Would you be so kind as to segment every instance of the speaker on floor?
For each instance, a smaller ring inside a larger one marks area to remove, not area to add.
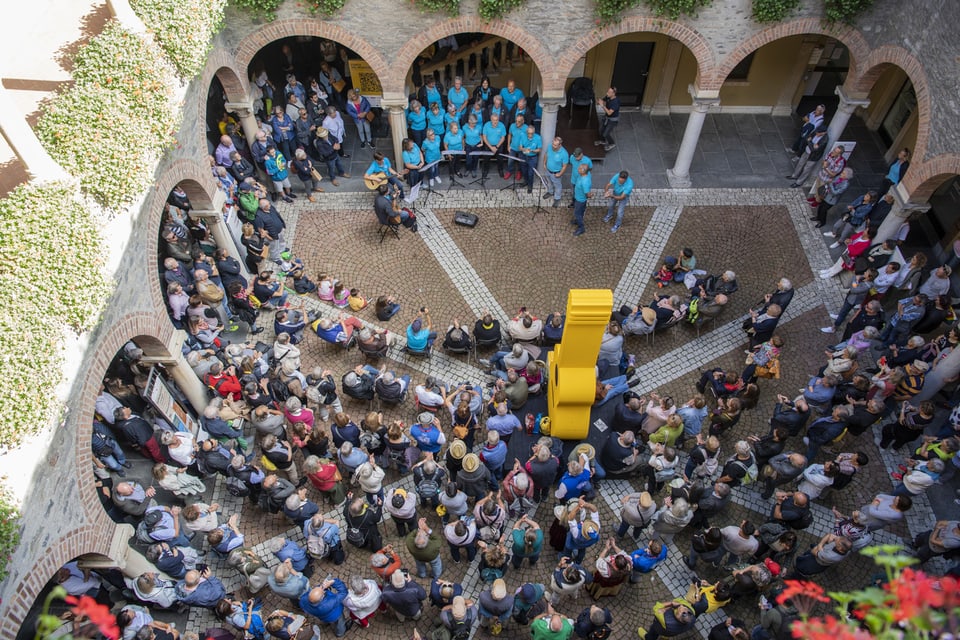
[[[479,219],[477,215],[475,214],[463,211],[456,211],[454,217],[454,223],[458,225],[473,228],[478,224]]]

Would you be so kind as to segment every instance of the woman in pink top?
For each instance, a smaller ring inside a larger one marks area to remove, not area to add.
[[[646,417],[642,425],[642,430],[648,435],[652,434],[667,422],[667,419],[677,411],[672,399],[669,396],[662,398],[655,392],[650,395],[650,400],[647,405],[646,410]]]

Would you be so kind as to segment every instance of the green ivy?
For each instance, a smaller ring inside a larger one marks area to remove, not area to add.
[[[173,101],[172,87],[174,83],[173,69],[158,46],[112,22],[76,54],[73,73],[75,82],[46,105],[36,128],[39,138],[64,168],[80,181],[82,189],[106,208],[116,210],[129,204],[151,184],[154,167],[161,154],[175,143],[174,135],[181,115]]]
[[[222,27],[223,15],[227,0],[131,0],[130,5],[154,36],[176,68],[179,75],[187,80],[194,77],[202,70],[212,46],[212,38]]]
[[[234,7],[252,14],[268,21],[272,21],[276,19],[276,12],[284,0],[229,0],[229,4]]]
[[[622,19],[622,14],[626,11],[639,5],[640,0],[595,0],[595,13],[596,17],[595,24],[598,26],[604,26],[617,23]]]
[[[19,187],[0,202],[0,342],[4,347],[0,354],[4,374],[0,379],[0,446],[14,447],[26,436],[43,428],[55,418],[58,410],[52,391],[63,379],[61,353],[66,329],[78,332],[89,329],[97,323],[112,286],[103,276],[104,242],[89,206],[79,200],[74,189],[66,185],[30,183]]]
[[[643,0],[654,12],[657,16],[666,17],[672,20],[676,20],[682,15],[696,16],[699,9],[704,6],[709,5],[712,0]]]
[[[825,18],[828,23],[839,23],[852,24],[856,16],[872,6],[874,0],[824,0]]]
[[[311,12],[317,13],[326,16],[332,16],[341,10],[345,4],[347,0],[309,0]]]
[[[9,491],[6,487],[0,485],[0,582],[8,576],[8,564],[20,541],[20,512]]]
[[[460,0],[410,0],[411,4],[419,7],[421,12],[445,13],[451,16],[455,16],[459,15],[460,7]]]
[[[759,23],[769,23],[782,21],[800,5],[800,0],[752,0],[752,16],[755,21]]]
[[[486,21],[501,18],[508,13],[523,5],[524,0],[480,0],[478,8],[478,14]]]

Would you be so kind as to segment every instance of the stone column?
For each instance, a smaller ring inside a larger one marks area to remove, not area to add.
[[[69,182],[73,179],[46,151],[6,90],[0,87],[0,132],[28,173],[35,179],[42,182]]]
[[[207,388],[190,367],[183,355],[182,348],[186,335],[183,330],[175,330],[167,347],[167,355],[145,356],[141,360],[146,364],[162,364],[166,368],[174,382],[187,399],[199,417],[209,402]]]
[[[871,102],[865,95],[861,96],[849,94],[843,86],[836,86],[835,93],[840,99],[838,110],[829,121],[827,134],[829,142],[828,148],[832,148],[840,139],[846,126],[855,110],[859,107],[867,108]]]
[[[558,113],[559,108],[564,100],[560,99],[549,99],[545,98],[541,100],[542,108],[543,106],[540,133],[542,140],[542,147],[537,169],[539,171],[543,163],[544,155],[556,136]]]
[[[226,102],[224,107],[227,112],[234,112],[239,116],[241,126],[249,148],[251,147],[256,139],[256,133],[258,128],[251,101],[243,102]]]
[[[940,361],[939,365],[926,374],[924,378],[924,384],[919,394],[915,397],[914,402],[919,402],[927,400],[933,400],[934,396],[945,386],[946,382],[960,374],[960,349],[953,349],[944,360]]]
[[[146,572],[158,572],[156,566],[151,563],[137,550],[129,546],[129,540],[136,534],[133,525],[123,523],[115,526],[109,550],[106,556],[93,554],[79,558],[78,564],[81,568],[94,570],[115,568],[120,570],[125,577],[133,579]]]
[[[786,76],[779,96],[771,112],[772,116],[788,116],[792,114],[796,107],[795,98],[799,86],[811,65],[810,58],[817,43],[813,41],[803,41],[795,55],[795,62]]]
[[[719,91],[700,91],[694,85],[690,85],[689,90],[693,100],[693,109],[690,113],[678,154],[673,168],[668,170],[668,179],[672,188],[688,188],[692,185],[689,176],[689,171],[707,113],[710,108],[719,105]]]
[[[223,206],[225,202],[225,195],[218,188],[211,210],[193,209],[189,212],[190,217],[201,219],[208,225],[218,248],[225,248],[231,256],[239,261],[243,274],[249,274],[244,258],[229,231],[223,217]]]
[[[666,57],[661,70],[660,83],[655,101],[649,115],[660,116],[670,115],[670,99],[681,55],[684,47],[678,40],[671,39],[668,43]]]
[[[907,200],[902,186],[898,185],[891,188],[889,192],[894,196],[894,202],[891,210],[879,227],[876,236],[873,240],[874,243],[879,243],[895,235],[901,224],[912,215],[927,212],[930,208],[930,203],[912,203]]]
[[[408,103],[406,98],[392,99],[384,98],[381,102],[382,108],[387,109],[391,132],[391,138],[394,157],[393,156],[394,167],[398,172],[402,164],[402,140],[407,137],[407,124],[405,112]]]

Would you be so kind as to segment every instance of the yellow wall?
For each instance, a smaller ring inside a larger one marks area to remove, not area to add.
[[[864,115],[864,120],[873,117],[878,117],[882,120],[907,78],[906,73],[898,67],[892,65],[887,68],[874,85],[868,95],[871,102]]]
[[[659,89],[662,78],[660,70],[666,60],[668,37],[658,34],[643,32],[619,36],[606,41],[595,47],[587,53],[584,71],[584,76],[592,78],[598,93],[605,87],[609,86],[612,77],[618,44],[622,42],[653,42],[654,46],[649,73],[643,96],[642,105],[649,106],[654,102]],[[692,65],[688,74],[678,73],[675,84],[681,84],[686,93],[686,86],[694,81],[696,73],[696,66],[692,55],[684,48],[684,55],[689,57]],[[688,94],[685,104],[690,104],[690,99]],[[572,79],[568,79],[568,88]],[[681,70],[683,65],[681,60]]]
[[[675,79],[670,96],[670,105],[684,105],[688,106],[692,104],[692,97],[689,92],[689,85],[693,83],[696,79],[697,67],[696,59],[690,50],[685,47],[682,50]]]
[[[805,36],[796,36],[775,41],[757,50],[746,81],[737,80],[724,82],[720,92],[720,102],[721,106],[775,105],[795,64],[796,51]]]

